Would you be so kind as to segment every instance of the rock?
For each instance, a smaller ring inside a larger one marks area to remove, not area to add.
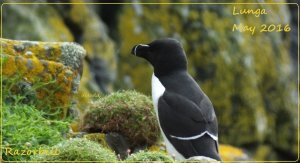
[[[81,30],[82,34],[80,41],[85,49],[87,50],[87,59],[89,66],[90,73],[90,77],[86,77],[93,80],[94,80],[98,87],[99,92],[97,93],[102,93],[106,94],[112,91],[112,87],[111,83],[115,80],[116,76],[116,72],[117,64],[115,55],[116,55],[115,45],[113,41],[108,35],[108,30],[106,26],[97,14],[95,10],[93,10],[91,5],[80,5],[72,4],[70,7],[68,18]],[[81,2],[73,0],[77,3]],[[93,89],[91,92],[95,92]]]
[[[12,39],[21,40],[55,41],[79,42],[85,48],[90,59],[94,61],[91,66],[87,62],[83,61],[84,67],[82,81],[80,85],[81,89],[76,97],[77,101],[77,106],[81,111],[84,110],[85,106],[91,98],[88,96],[82,96],[82,94],[91,94],[91,96],[95,93],[97,94],[108,93],[113,90],[112,83],[115,79],[117,65],[115,55],[116,52],[114,43],[107,34],[108,30],[92,5],[80,4],[48,5],[33,4],[29,5],[13,4],[5,4],[3,12],[3,37]],[[48,0],[39,0],[40,3],[46,3]],[[99,73],[98,65],[101,65],[101,73]],[[73,0],[75,1],[69,1],[79,3],[84,1]],[[26,56],[30,57],[30,52],[28,52]],[[95,60],[101,60],[98,64]],[[14,23],[18,21],[18,25]],[[91,71],[88,69],[92,67]],[[68,61],[66,57],[66,62]]]
[[[49,105],[54,108],[65,108],[62,116],[65,117],[68,108],[71,106],[73,95],[77,93],[81,75],[80,70],[82,68],[81,61],[85,54],[85,50],[77,44],[64,42],[46,42],[24,41],[1,39],[3,50],[2,49],[1,59],[3,63],[2,72],[4,77],[8,77],[10,78],[19,74],[25,82],[33,85],[37,83],[44,85],[36,88],[36,98],[43,101],[38,107],[40,108]]]
[[[87,52],[87,56],[85,57],[83,74],[81,83],[79,93],[77,97],[78,104],[77,105],[81,112],[85,111],[85,107],[90,100],[94,99],[94,96],[100,94],[100,95],[107,94],[113,91],[113,87],[112,83],[115,81],[117,70],[116,49],[114,41],[108,36],[108,30],[105,24],[97,14],[96,8],[92,5],[80,4],[82,5],[72,4],[66,6],[56,5],[55,9],[61,14],[73,35],[76,41],[81,44],[85,48]],[[85,1],[77,0],[72,1],[78,3]]]
[[[115,133],[112,132],[105,135],[105,139],[106,141],[110,147],[110,148],[114,150],[117,155],[119,155],[122,160],[126,158],[126,157],[131,153],[127,151],[130,151],[130,144],[129,144],[127,139],[123,136],[121,134]]]
[[[195,163],[209,163],[213,162],[217,163],[221,163],[221,162],[211,158],[203,156],[195,156],[193,157],[192,157],[188,159],[185,161],[182,162],[185,163],[191,162]],[[200,162],[197,162],[198,161]]]
[[[3,4],[3,24],[2,28],[3,30],[3,38],[8,38],[18,40],[27,40],[52,41],[66,41],[70,42],[75,40],[74,39],[70,31],[65,24],[63,19],[53,7],[53,5],[47,5],[33,4],[29,5],[17,4]],[[41,0],[38,2],[48,2],[45,0]]]

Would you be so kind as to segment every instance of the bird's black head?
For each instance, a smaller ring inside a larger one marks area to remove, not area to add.
[[[147,60],[154,68],[154,72],[157,77],[169,74],[170,73],[182,70],[186,71],[187,67],[187,61],[186,56],[181,44],[177,40],[168,38],[166,39],[162,39],[156,40],[148,44],[139,44],[134,46],[131,53],[136,56],[141,57]]]

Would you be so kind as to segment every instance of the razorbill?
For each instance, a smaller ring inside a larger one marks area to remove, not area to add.
[[[131,53],[136,56],[144,58],[153,66],[154,70],[152,77],[152,95],[154,107],[158,118],[161,131],[169,154],[173,156],[178,160],[182,160],[197,156],[202,156],[211,158],[217,160],[221,160],[218,150],[218,129],[217,120],[213,106],[211,102],[191,76],[187,73],[187,61],[185,53],[180,43],[172,38],[155,40],[149,44],[139,44],[134,46]]]

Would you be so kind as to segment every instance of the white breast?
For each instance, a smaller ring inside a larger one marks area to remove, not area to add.
[[[164,86],[161,83],[157,77],[153,74],[152,77],[152,98],[153,102],[156,112],[157,113],[158,113],[157,111],[158,101],[159,99],[163,94],[165,90]]]
[[[157,77],[153,74],[152,77],[152,97],[153,103],[157,118],[158,119],[160,118],[158,116],[158,101],[159,99],[163,94],[165,90],[165,88],[161,83]],[[159,126],[164,140],[166,145],[167,150],[169,154],[169,155],[174,156],[176,160],[183,160],[185,159],[174,147],[169,141],[162,130],[159,124]],[[159,120],[158,120],[158,124],[159,122]]]

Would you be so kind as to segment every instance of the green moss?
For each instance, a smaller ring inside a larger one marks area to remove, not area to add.
[[[34,161],[40,161],[40,163],[50,163],[54,161],[74,161],[72,162],[81,161],[100,161],[104,163],[110,163],[118,161],[114,153],[108,149],[104,148],[100,145],[92,141],[90,141],[86,139],[74,138],[76,139],[72,139],[65,141],[64,141],[50,148],[55,149],[58,151],[58,155],[39,155],[32,157],[33,162]]]
[[[165,153],[153,151],[140,151],[138,152],[133,154],[128,157],[125,161],[128,161],[138,163],[152,162],[156,161],[163,162],[173,162],[174,160],[169,156]]]
[[[3,102],[8,105],[13,105],[24,104],[32,106],[39,110],[43,112],[46,117],[53,119],[61,119],[64,111],[68,108],[56,107],[54,108],[52,104],[53,96],[60,88],[56,84],[55,80],[51,80],[47,82],[41,81],[40,79],[36,79],[34,84],[30,82],[20,74],[16,72],[13,77],[2,76],[2,90],[3,98]],[[45,94],[44,95],[41,101],[41,93]]]
[[[120,92],[112,93],[111,95],[101,98],[97,101],[90,104],[89,109],[84,115],[81,121],[82,124],[81,127],[83,131],[113,132],[118,132],[123,135],[127,137],[133,145],[143,145],[147,144],[150,145],[156,142],[159,136],[159,131],[154,109],[153,109],[151,100],[146,96],[141,94],[134,91],[122,91]]]
[[[89,140],[94,141],[102,145],[103,147],[108,148],[109,148],[109,146],[106,141],[105,138],[105,134],[103,133],[91,133],[93,134],[88,134],[84,135],[84,139],[85,138]]]
[[[68,127],[69,123],[60,121],[52,120],[45,119],[43,114],[39,111],[33,106],[27,105],[22,104],[18,102],[13,103],[15,104],[9,104],[3,103],[2,109],[3,119],[2,124],[3,140],[3,144],[4,152],[10,148],[15,150],[16,149],[20,150],[23,149],[37,149],[43,145],[47,145],[51,146],[63,140],[65,135],[69,129]],[[31,156],[22,156],[18,155],[14,156],[5,154],[2,153],[3,160],[26,160]],[[21,96],[17,96],[16,99],[21,100],[22,98]]]

